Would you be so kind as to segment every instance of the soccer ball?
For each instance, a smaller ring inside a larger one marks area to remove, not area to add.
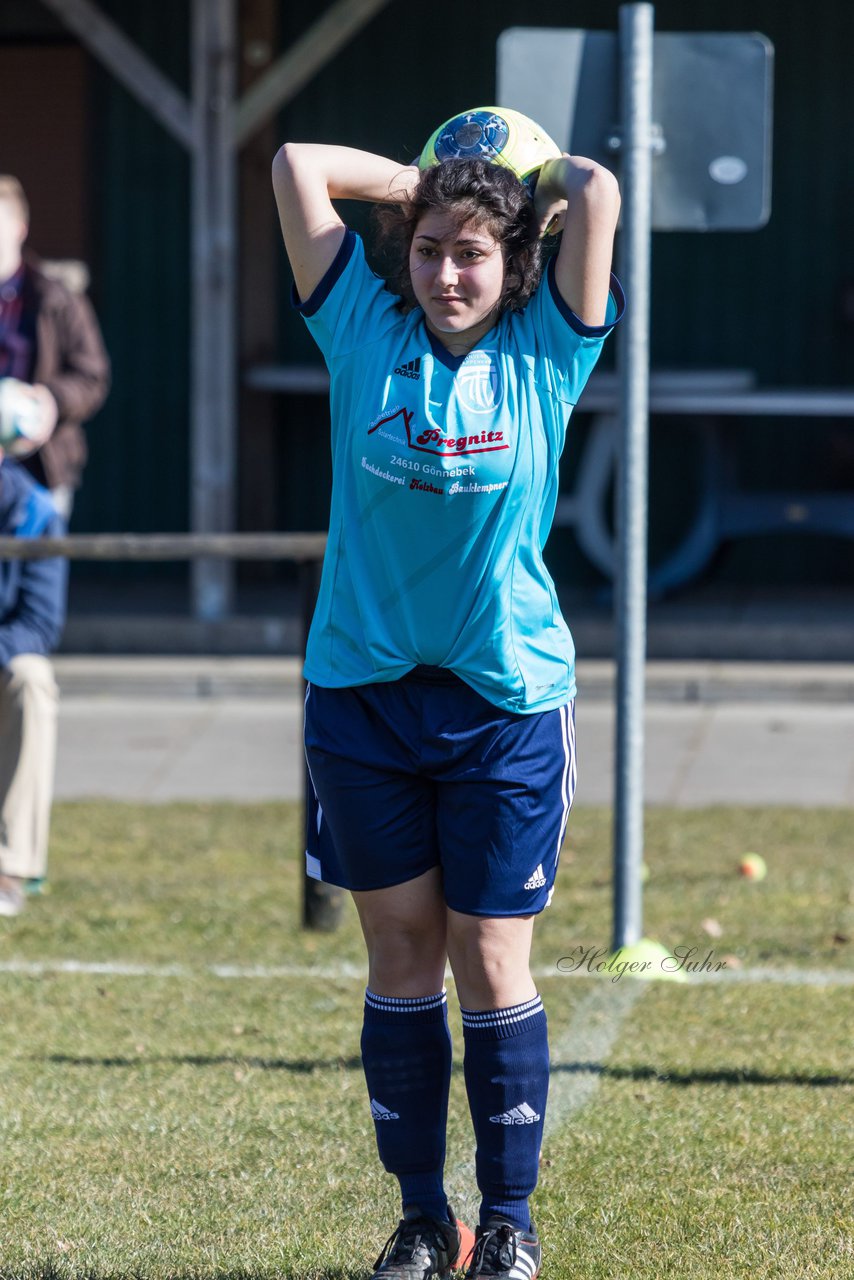
[[[538,124],[521,113],[504,107],[482,106],[463,112],[446,121],[430,136],[419,157],[418,166],[423,169],[450,159],[483,157],[510,170],[533,192],[539,170],[547,160],[560,157],[561,149]]]
[[[0,447],[6,449],[22,440],[29,440],[37,435],[42,422],[44,411],[42,404],[26,393],[26,385],[11,377],[0,378]]]

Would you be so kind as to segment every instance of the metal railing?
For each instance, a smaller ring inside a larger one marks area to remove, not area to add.
[[[326,544],[326,533],[234,534],[160,534],[100,533],[70,535],[63,537],[0,537],[0,560],[48,559],[56,557],[84,561],[170,561],[219,559],[294,562],[298,569],[301,649],[304,653],[317,596],[320,568]],[[338,926],[344,895],[340,889],[314,880],[305,875],[303,882],[303,924],[308,928],[329,932]],[[309,780],[306,766],[303,781],[304,804],[307,803]]]

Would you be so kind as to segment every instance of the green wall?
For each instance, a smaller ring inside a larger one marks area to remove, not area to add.
[[[850,74],[850,53],[854,46],[854,6],[846,0],[829,0],[807,7],[782,0],[694,0],[691,4],[661,0],[655,7],[657,30],[762,31],[774,42],[776,67],[773,212],[768,227],[756,232],[711,234],[657,233],[654,237],[653,348],[656,365],[752,366],[762,382],[778,384],[823,384],[849,382],[854,328],[843,324],[839,314],[840,288],[854,277],[854,166],[850,163],[854,129],[854,94]],[[527,7],[499,0],[461,5],[438,0],[424,25],[394,2],[282,113],[282,137],[325,139],[383,150],[402,160],[413,156],[435,123],[462,107],[494,98],[495,39],[507,26],[522,25],[616,28],[618,3],[541,0]],[[282,351],[304,350],[294,324],[286,323]],[[283,13],[302,6],[282,6]]]
[[[854,93],[849,73],[849,54],[854,45],[854,7],[846,0],[821,0],[808,8],[785,0],[663,0],[654,7],[657,30],[762,31],[775,45],[775,120],[772,215],[767,227],[755,232],[710,234],[656,233],[653,239],[652,359],[654,367],[748,367],[767,385],[850,385],[854,342],[854,301],[845,320],[845,291],[854,281],[854,167],[850,163],[854,123]],[[616,30],[619,5],[605,0],[541,0],[527,7],[502,0],[461,5],[440,0],[419,18],[394,2],[281,114],[281,138],[329,140],[384,151],[403,161],[416,154],[436,122],[464,107],[495,98],[495,40],[509,26],[567,26]],[[854,432],[848,424],[748,419],[732,428],[742,432],[738,464],[751,487],[854,488]],[[846,540],[797,535],[741,541],[713,567],[716,578],[742,582],[851,581],[851,546]],[[688,495],[697,483],[697,453],[689,430],[660,420],[653,423],[651,451],[651,552],[653,559],[667,548],[688,516]],[[303,400],[282,406],[283,437],[311,421],[318,430],[310,449],[318,467],[326,467],[324,407]],[[555,530],[548,550],[557,575],[582,583],[598,579],[577,549],[572,533]],[[314,355],[299,320],[290,311],[283,293],[279,351],[282,361],[302,361]],[[318,493],[289,494],[297,525],[322,523],[325,483]],[[563,467],[570,483],[587,423],[580,415],[568,443]],[[289,33],[296,36],[308,20],[283,3],[281,11]]]
[[[777,385],[850,384],[854,302],[842,305],[854,278],[854,173],[850,162],[854,104],[849,68],[854,39],[854,9],[849,0],[819,0],[808,8],[785,0],[663,0],[655,6],[658,30],[763,31],[776,45],[773,213],[769,225],[758,232],[700,235],[656,233],[653,248],[653,359],[655,366],[750,366],[762,382]],[[115,365],[115,390],[92,431],[93,456],[75,518],[77,529],[183,529],[188,521],[188,310],[189,166],[185,153],[104,71],[93,68],[93,174],[98,225],[95,296]],[[501,30],[517,24],[615,29],[619,5],[608,0],[541,0],[526,7],[506,0],[438,0],[419,11],[394,1],[280,114],[279,138],[328,140],[385,151],[403,160],[413,157],[436,122],[464,106],[492,100],[495,92],[495,42]],[[849,426],[745,421],[741,463],[754,484],[854,488],[854,434]],[[327,415],[321,398],[280,399],[278,511],[280,528],[323,527],[328,493]],[[746,543],[730,551],[714,571],[723,581],[850,580],[850,543],[795,536]],[[162,68],[187,87],[189,0],[100,0],[101,4]],[[652,428],[653,549],[657,554],[685,514],[680,502],[696,460],[686,432],[658,423]],[[295,362],[317,359],[311,343],[287,302],[288,271],[281,255],[279,358]],[[556,574],[583,583],[597,580],[568,533],[556,532],[550,549]],[[280,1],[281,44],[286,45],[315,19],[318,6]],[[318,481],[312,490],[290,484],[288,462],[296,447]],[[580,418],[567,450],[566,473],[571,474],[585,422]],[[271,199],[270,235],[277,234]],[[362,228],[362,210],[351,211]]]
[[[90,430],[91,458],[73,522],[77,528],[146,531],[187,529],[188,517],[188,412],[190,166],[186,152],[94,59],[92,65],[92,116],[95,132],[92,179],[98,220],[94,296],[113,364],[114,380],[110,400]],[[186,91],[188,75],[188,17],[186,3],[141,5],[122,0],[99,0],[100,6],[176,84]]]

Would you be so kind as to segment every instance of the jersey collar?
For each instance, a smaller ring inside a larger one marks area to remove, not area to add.
[[[489,330],[484,336],[470,351],[460,355],[453,355],[428,328],[422,316],[422,323],[435,359],[451,371],[456,372],[467,358],[473,352],[477,350],[495,334],[500,321]]]

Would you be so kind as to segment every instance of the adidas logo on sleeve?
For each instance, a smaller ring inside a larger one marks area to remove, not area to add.
[[[505,1112],[490,1117],[490,1122],[505,1125],[513,1125],[532,1124],[537,1122],[542,1118],[526,1101]]]
[[[420,371],[421,365],[421,359],[418,357],[413,360],[407,362],[395,368],[394,374],[409,378],[415,380],[419,380],[421,375]]]

